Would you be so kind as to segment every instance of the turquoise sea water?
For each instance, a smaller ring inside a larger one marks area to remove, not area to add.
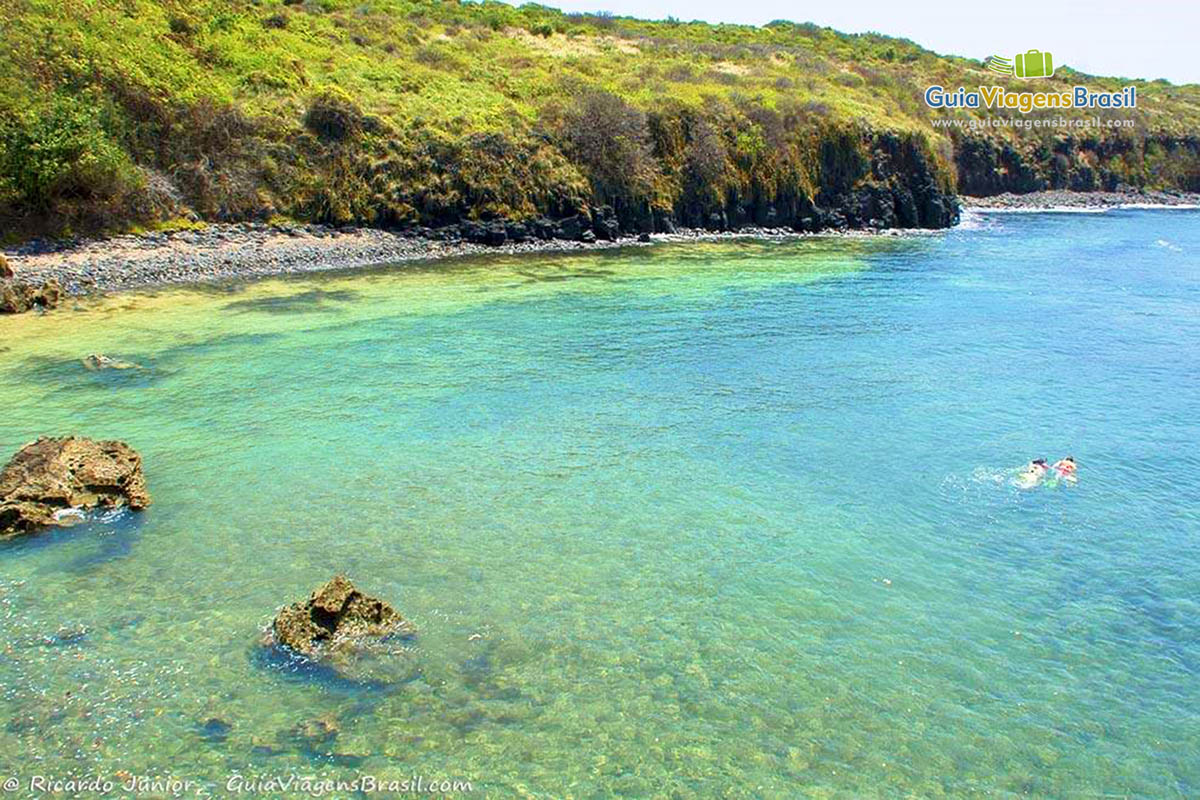
[[[0,448],[6,455],[41,433],[123,438],[144,453],[153,508],[0,545],[0,777],[177,776],[224,796],[229,775],[418,776],[472,781],[475,796],[559,798],[1028,797],[1195,797],[1200,795],[1200,211],[1124,211],[1096,214],[989,215],[948,233],[919,237],[670,245],[582,255],[486,259],[120,297],[73,311],[0,320]],[[338,570],[395,605],[418,626],[413,680],[388,686],[348,683],[263,654],[259,634],[279,605],[299,599]],[[1079,460],[1079,485],[1020,491],[1011,471],[1034,456]],[[91,351],[139,362],[145,370],[88,373],[78,361]],[[337,735],[297,735],[317,719]]]

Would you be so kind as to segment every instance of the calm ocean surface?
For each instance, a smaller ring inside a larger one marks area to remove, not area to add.
[[[507,798],[1088,797],[1197,798],[1200,784],[1200,212],[1124,210],[1101,214],[992,214],[947,233],[919,237],[668,245],[599,254],[487,259],[118,297],[82,311],[0,319],[0,456],[43,433],[124,439],[143,453],[154,507],[0,545],[0,777],[156,775],[201,781],[220,797],[234,772],[256,779],[287,774],[472,780],[476,796]],[[395,686],[361,685],[295,669],[262,653],[257,640],[278,606],[304,596],[339,570],[417,624],[415,678]],[[1017,490],[1010,477],[1025,460],[1072,454],[1081,465],[1078,486]],[[78,360],[93,351],[142,363],[146,370],[88,373]],[[320,741],[299,732],[317,720],[337,730]]]

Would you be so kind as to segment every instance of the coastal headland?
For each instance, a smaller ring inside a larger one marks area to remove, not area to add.
[[[373,229],[397,240],[526,247],[553,240],[585,244],[694,229],[716,234],[757,229],[797,232],[947,228],[959,219],[958,197],[1052,191],[1200,192],[1200,88],[1082,74],[1066,61],[1034,83],[988,71],[983,60],[937,54],[911,41],[877,34],[850,35],[810,24],[776,21],[760,27],[566,13],[538,5],[332,0],[320,3],[214,1],[201,9],[150,0],[22,5],[5,14],[6,47],[0,58],[0,242],[10,247],[34,240],[163,233],[191,225],[249,225],[308,230]],[[1130,97],[1120,108],[937,108],[925,100],[929,88],[983,86],[1019,99],[1035,93]],[[979,126],[1002,112],[1035,122],[1065,119],[1065,127]]]

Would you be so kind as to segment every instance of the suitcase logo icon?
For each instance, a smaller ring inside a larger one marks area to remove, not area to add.
[[[1033,78],[1052,77],[1054,70],[1052,53],[1031,49],[1024,53],[1018,53],[1012,60],[996,56],[990,56],[984,61],[986,69],[998,73],[1023,78]]]

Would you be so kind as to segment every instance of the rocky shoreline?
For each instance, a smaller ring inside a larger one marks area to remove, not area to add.
[[[160,233],[132,234],[65,244],[38,242],[5,253],[16,280],[37,283],[54,278],[73,295],[337,269],[419,260],[428,260],[487,253],[515,253],[554,250],[569,251],[618,246],[635,240],[577,242],[554,240],[491,245],[457,240],[440,240],[370,228],[336,228],[319,225],[276,226],[259,223],[211,224],[203,228]]]
[[[70,296],[343,269],[404,262],[430,261],[463,256],[585,251],[666,242],[758,238],[776,239],[836,235],[846,236],[899,235],[921,231],[890,229],[795,231],[790,228],[745,227],[723,232],[704,229],[679,229],[672,233],[625,235],[603,218],[596,228],[576,231],[530,227],[508,223],[465,223],[445,229],[422,229],[402,232],[362,227],[334,227],[316,224],[218,223],[172,231],[58,242],[37,239],[3,252],[13,282],[35,286],[57,282]],[[961,198],[966,211],[1100,210],[1131,206],[1200,207],[1200,194],[1177,192],[1080,192],[1056,190],[1030,193]]]
[[[979,211],[1026,210],[1030,211],[1075,209],[1080,210],[1101,210],[1125,207],[1183,207],[1200,206],[1200,193],[1153,191],[1080,192],[1064,190],[1048,190],[1021,194],[1007,193],[984,197],[961,197],[965,211]]]
[[[403,233],[370,228],[336,228],[320,225],[273,225],[261,223],[220,224],[172,232],[129,235],[64,243],[37,241],[4,252],[16,280],[34,285],[55,279],[69,294],[78,295],[342,269],[393,263],[438,260],[463,256],[558,252],[578,252],[663,242],[713,240],[736,238],[794,238],[811,235],[778,228],[744,228],[732,233],[685,229],[673,233],[576,240],[556,238],[501,239],[495,244],[465,240],[461,235],[438,232]],[[900,230],[880,231],[845,231],[839,235],[900,235]],[[828,230],[820,235],[838,234]]]

